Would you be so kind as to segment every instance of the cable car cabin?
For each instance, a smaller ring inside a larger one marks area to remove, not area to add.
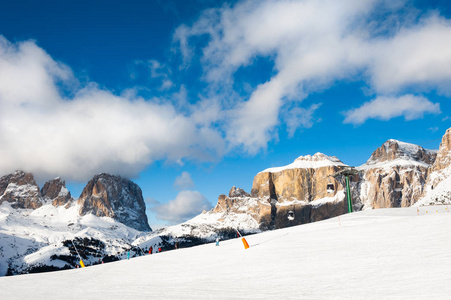
[[[330,193],[334,193],[334,185],[332,183],[328,183],[327,186],[327,192]]]
[[[289,211],[287,217],[289,221],[294,220],[294,212],[293,211]]]

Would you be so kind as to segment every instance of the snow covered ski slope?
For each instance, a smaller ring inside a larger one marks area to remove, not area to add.
[[[135,258],[112,263],[71,270],[0,278],[0,299],[202,299],[451,299],[451,207],[441,206],[420,207],[418,213],[416,207],[391,209],[369,210],[345,215],[324,221],[253,235],[245,237],[251,246],[246,251],[240,239],[222,241],[218,248],[214,243]]]

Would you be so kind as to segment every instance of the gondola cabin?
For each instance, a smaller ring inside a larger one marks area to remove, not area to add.
[[[327,193],[334,193],[334,185],[332,183],[328,183],[327,186]]]
[[[293,211],[289,211],[287,216],[288,220],[292,221],[293,219],[294,221],[294,212]]]

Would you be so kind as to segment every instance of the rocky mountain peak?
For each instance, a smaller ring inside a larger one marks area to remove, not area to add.
[[[141,190],[138,185],[127,179],[117,176],[104,173],[95,176],[87,184],[79,198],[78,203],[80,206],[79,215],[85,215],[91,213],[97,216],[104,217],[110,217],[128,226],[141,231],[151,231],[146,214],[146,208]]]
[[[318,152],[313,155],[314,156],[311,155],[301,156],[294,160],[296,161],[294,162],[299,161],[317,162],[324,161],[329,161],[333,163],[342,163],[337,157],[333,156],[328,156],[322,153]]]
[[[52,201],[53,206],[59,206],[68,205],[73,200],[70,193],[65,186],[65,182],[58,177],[45,183],[41,190],[41,194],[45,201]]]
[[[269,168],[259,173],[279,173],[291,169],[315,169],[327,167],[343,167],[347,166],[336,157],[334,156],[328,156],[319,152],[313,155],[299,156],[294,162],[288,165],[281,167],[277,167]]]
[[[42,204],[39,188],[32,174],[20,170],[8,175],[6,175],[0,178],[0,204],[6,201],[7,202],[11,203],[13,208],[33,209],[39,208]]]
[[[250,194],[244,191],[243,189],[233,186],[230,190],[229,193],[229,197],[250,197]]]
[[[449,128],[446,132],[442,139],[439,150],[437,153],[437,156],[432,169],[434,171],[438,171],[447,168],[450,164],[451,166],[451,128]]]
[[[422,162],[428,165],[432,165],[435,159],[436,153],[433,151],[426,150],[420,146],[412,144],[399,141],[397,140],[391,139],[386,141],[382,146],[376,149],[366,163],[366,165],[372,165],[385,162],[392,161],[399,159],[409,161],[413,161]]]

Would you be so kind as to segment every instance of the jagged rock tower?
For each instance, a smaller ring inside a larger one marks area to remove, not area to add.
[[[91,213],[100,217],[110,217],[132,228],[142,231],[151,231],[146,214],[146,208],[141,189],[138,185],[127,179],[117,176],[103,173],[96,176],[87,184],[79,198],[78,203],[81,206],[79,212],[81,216]]]

